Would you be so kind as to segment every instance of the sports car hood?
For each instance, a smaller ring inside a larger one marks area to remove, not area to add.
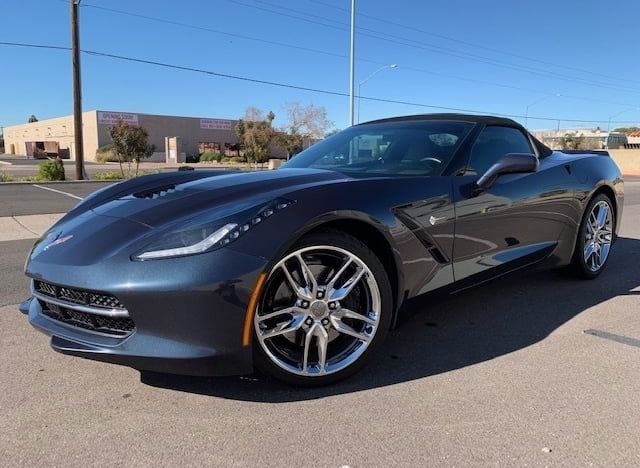
[[[147,187],[140,191],[133,190],[129,193],[119,194],[117,198],[109,199],[91,208],[94,213],[108,217],[128,219],[152,228],[183,218],[188,218],[204,211],[209,212],[218,209],[225,212],[237,205],[238,211],[278,197],[305,187],[344,180],[345,176],[336,172],[311,169],[285,169],[274,171],[248,172],[231,173],[202,178],[181,183],[167,183],[159,180],[157,186]]]

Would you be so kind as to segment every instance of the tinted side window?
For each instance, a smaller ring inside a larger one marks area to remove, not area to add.
[[[473,146],[471,152],[467,174],[474,174],[481,175],[499,159],[509,153],[533,153],[529,141],[522,132],[514,128],[495,126],[488,126],[481,132]]]

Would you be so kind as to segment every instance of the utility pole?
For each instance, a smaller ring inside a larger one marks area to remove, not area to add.
[[[355,0],[351,0],[351,19],[350,42],[350,108],[349,112],[350,122],[350,126],[353,126],[355,122],[355,85],[355,4]]]
[[[83,180],[84,176],[83,163],[84,159],[83,148],[82,106],[81,103],[81,81],[80,58],[78,11],[81,0],[70,0],[71,16],[72,63],[73,87],[74,129],[75,174],[77,180]]]

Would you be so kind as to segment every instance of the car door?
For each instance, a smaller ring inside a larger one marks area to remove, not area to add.
[[[479,177],[496,162],[508,153],[525,153],[536,154],[528,136],[520,128],[494,125],[484,127],[479,133],[469,152],[468,161],[462,176],[453,178],[453,194],[456,214],[455,236],[453,250],[453,267],[455,280],[481,281],[544,258],[555,249],[564,225],[560,212],[566,190],[562,187],[562,178],[557,171],[552,171],[551,175],[542,169],[535,173],[523,174],[508,174],[500,177],[487,189],[479,189],[476,183]]]

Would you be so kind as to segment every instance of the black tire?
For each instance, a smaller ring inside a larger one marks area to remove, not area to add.
[[[584,212],[576,240],[572,261],[567,271],[573,276],[580,278],[589,280],[597,278],[605,268],[608,262],[610,255],[610,250],[613,246],[615,238],[615,223],[616,223],[614,206],[612,201],[607,195],[600,193],[591,199]],[[589,217],[595,206],[602,202],[607,203],[611,214],[611,243],[608,254],[600,267],[594,271],[587,263],[584,257],[584,247],[588,230]]]
[[[393,302],[391,289],[385,269],[376,255],[360,240],[342,231],[328,229],[310,233],[299,240],[279,259],[273,262],[272,271],[278,263],[292,253],[304,248],[319,246],[330,246],[343,249],[358,257],[369,269],[378,288],[380,295],[380,307],[378,323],[375,333],[362,354],[344,368],[329,374],[313,376],[300,375],[287,371],[275,363],[273,359],[269,357],[257,335],[257,327],[254,322],[253,335],[253,351],[255,368],[262,373],[292,385],[312,387],[330,384],[345,379],[360,370],[373,356],[384,340],[390,328],[392,315]],[[259,304],[263,303],[264,297],[269,287],[269,281],[267,281]]]

